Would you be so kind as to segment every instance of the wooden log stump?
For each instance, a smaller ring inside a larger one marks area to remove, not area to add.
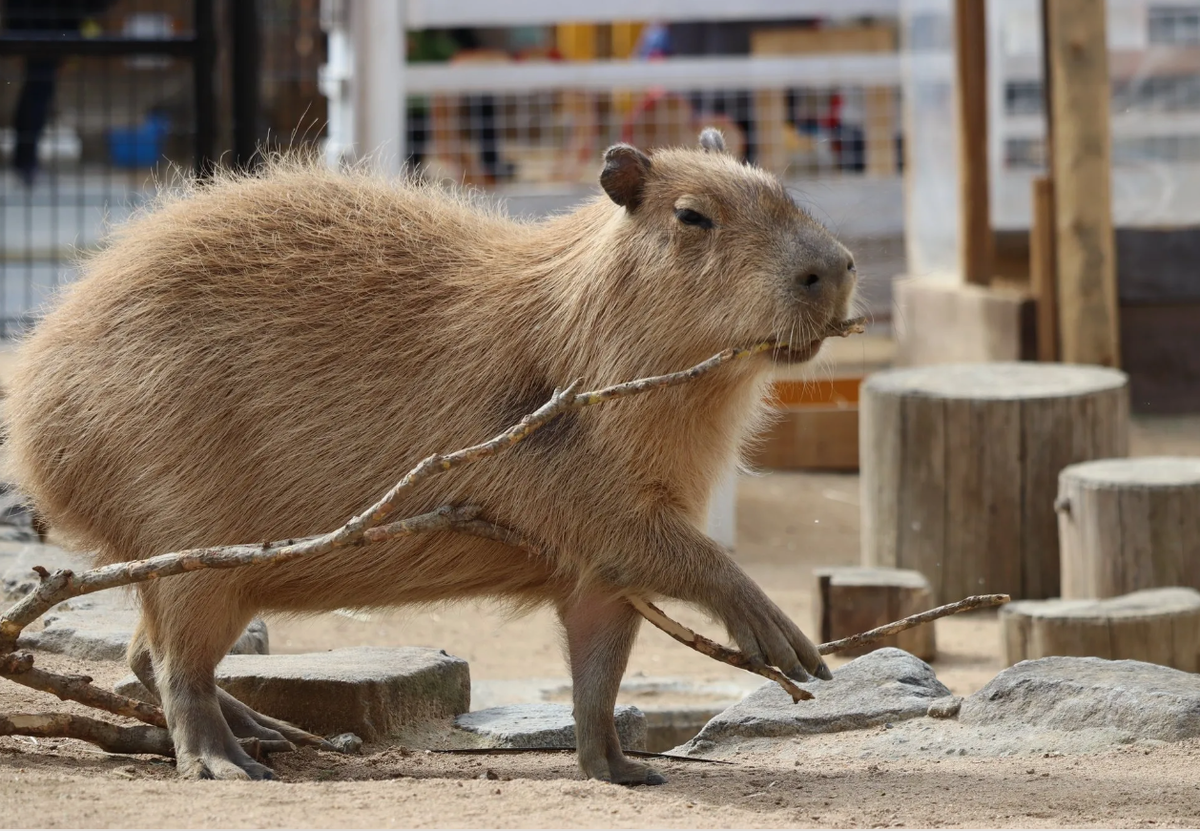
[[[1060,473],[1057,507],[1062,561],[1062,597],[1067,598],[1106,598],[1152,587],[1183,586],[1200,589],[1200,457],[1148,457],[1096,461],[1069,466]]]
[[[818,585],[819,609],[819,628],[823,643],[860,633],[931,608],[935,605],[928,580],[918,572],[905,569],[853,567],[815,569]],[[935,629],[933,623],[921,625],[858,648],[841,651],[842,655],[855,656],[888,646],[900,648],[926,661],[932,661],[936,655]]]
[[[1017,601],[1000,608],[1000,619],[1005,660],[1010,665],[1020,661],[1051,656],[1096,657],[1115,660],[1131,659],[1164,665],[1191,672],[1200,671],[1200,592],[1190,588],[1172,587],[1146,590],[1101,600],[1072,600],[1062,599]]]
[[[1007,593],[1016,598],[1048,598],[1060,595],[1058,533],[1054,507],[1059,471],[1076,462],[1128,454],[1128,381],[1124,373],[1106,368],[1043,363],[991,363],[930,366],[881,372],[865,380],[860,392],[860,451],[862,502],[862,564],[915,569],[929,578],[938,604],[981,593]]]

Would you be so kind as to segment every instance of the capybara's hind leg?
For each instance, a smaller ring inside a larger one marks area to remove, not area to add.
[[[623,600],[608,594],[588,593],[560,605],[559,614],[566,631],[573,683],[573,696],[577,753],[580,766],[586,776],[620,784],[664,784],[666,778],[648,766],[628,759],[621,748],[614,720],[614,709],[620,683],[642,619],[633,607]]]
[[[272,770],[254,760],[239,744],[222,711],[215,679],[215,667],[252,617],[231,603],[218,577],[206,579],[206,575],[193,575],[185,581],[148,587],[143,593],[143,642],[150,641],[153,651],[153,676],[175,748],[177,771],[181,777],[195,779],[274,779]]]
[[[314,746],[329,750],[337,750],[328,741],[283,721],[261,714],[218,687],[216,691],[222,713],[234,736],[240,739],[253,739],[257,741],[259,751],[263,753],[287,752],[295,749],[296,745]],[[161,701],[155,676],[151,646],[144,626],[140,622],[129,647],[128,660],[134,673],[155,700]]]

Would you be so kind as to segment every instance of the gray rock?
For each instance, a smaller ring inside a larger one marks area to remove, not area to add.
[[[800,685],[814,694],[814,699],[796,703],[775,683],[765,684],[745,699],[711,720],[685,748],[707,749],[724,740],[828,733],[854,730],[925,716],[932,701],[951,695],[950,691],[938,681],[930,666],[913,655],[895,648],[883,648],[858,658],[835,671],[831,681],[809,683]]]
[[[353,733],[369,742],[439,722],[447,722],[470,709],[470,681],[468,663],[441,650],[421,648],[392,648],[362,647],[332,650],[328,652],[275,655],[229,655],[217,667],[217,683],[241,701],[264,714],[285,720],[321,736]],[[146,691],[132,675],[118,683],[115,691],[146,701]]]
[[[463,714],[455,719],[455,727],[484,737],[486,747],[507,748],[531,748],[576,747],[575,726],[571,706],[545,703],[502,706]],[[643,750],[646,743],[646,721],[642,712],[636,707],[624,705],[616,707],[614,715],[622,747],[627,750]]]
[[[11,542],[41,542],[33,524],[33,515],[24,498],[7,484],[0,484],[0,540]]]
[[[43,617],[44,629],[23,632],[17,643],[20,647],[68,655],[87,660],[123,661],[140,616],[127,593],[107,591],[75,599],[54,609]],[[231,654],[268,654],[269,640],[265,622],[257,618],[252,621],[231,650]]]
[[[1018,663],[1002,672],[984,687],[964,701],[958,720],[966,725],[1010,725],[1027,729],[1066,731],[1098,730],[1111,731],[1134,740],[1176,741],[1200,735],[1200,676],[1151,663],[1128,660],[1115,661],[1085,657],[1051,657]]]
[[[86,570],[89,566],[85,559],[55,546],[34,542],[19,542],[9,541],[0,533],[0,598],[14,602],[32,591],[39,585],[40,579],[33,570],[33,566],[41,566],[52,572],[66,568],[78,571]]]

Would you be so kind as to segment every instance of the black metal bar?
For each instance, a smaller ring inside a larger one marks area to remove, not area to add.
[[[213,0],[194,0],[194,33],[196,44],[193,60],[194,100],[195,111],[194,162],[196,175],[202,177],[210,174],[215,163],[217,105],[214,84],[214,77],[216,57],[216,34],[213,10]]]
[[[160,39],[101,36],[86,38],[75,35],[43,34],[30,32],[21,34],[0,34],[0,57],[60,58],[77,56],[96,57],[106,57],[140,55],[165,55],[181,57],[192,57],[197,45],[195,37],[176,37]]]
[[[228,0],[229,19],[232,29],[232,87],[233,139],[235,163],[246,170],[256,165],[260,92],[261,56],[257,0]]]

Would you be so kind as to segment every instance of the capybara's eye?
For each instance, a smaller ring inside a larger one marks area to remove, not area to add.
[[[675,210],[675,215],[678,220],[684,224],[710,230],[713,226],[712,220],[696,211],[690,209],[683,208]]]

